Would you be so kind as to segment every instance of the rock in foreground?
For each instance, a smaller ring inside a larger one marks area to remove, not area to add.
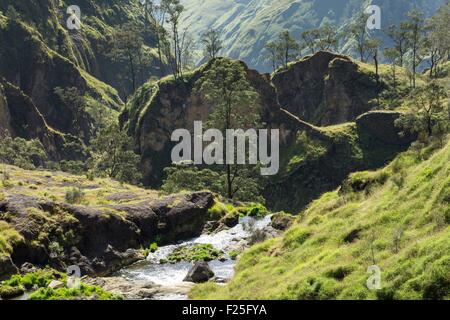
[[[197,262],[191,269],[183,281],[189,282],[200,283],[206,282],[210,279],[214,277],[214,273],[206,262]]]

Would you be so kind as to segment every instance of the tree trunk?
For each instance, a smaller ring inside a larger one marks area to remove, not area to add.
[[[428,117],[427,121],[427,125],[428,135],[429,137],[432,136],[432,121],[431,117],[432,116]]]
[[[413,88],[416,88],[416,63],[417,49],[417,45],[418,44],[414,43],[413,50]]]
[[[228,198],[231,199],[233,198],[232,186],[231,175],[231,165],[229,164],[226,165],[227,183],[227,190]]]
[[[132,55],[130,51],[128,51],[129,62],[130,64],[130,69],[132,80],[133,91],[137,90],[136,89],[135,78],[135,71],[134,66],[133,59]]]
[[[396,89],[396,67],[394,63],[393,66],[393,78],[394,84],[393,82],[394,88],[395,91]]]

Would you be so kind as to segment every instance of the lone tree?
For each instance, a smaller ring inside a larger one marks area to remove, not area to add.
[[[433,136],[433,129],[437,126],[442,129],[443,125],[448,128],[449,118],[450,114],[448,108],[445,108],[445,100],[447,97],[447,93],[446,89],[433,80],[428,85],[416,89],[413,93],[414,100],[413,101],[411,110],[398,119],[396,124],[400,127],[407,131],[424,134],[428,137]]]
[[[97,136],[90,141],[91,149],[91,155],[88,162],[90,170],[97,176],[106,176],[122,182],[135,183],[140,183],[141,177],[139,170],[140,157],[133,150],[134,146],[133,139],[126,134],[126,132],[122,131],[115,122],[109,126],[99,130]]]
[[[201,39],[201,43],[203,44],[205,56],[209,59],[215,59],[222,48],[222,41],[220,38],[219,32],[216,30],[210,30],[202,35]]]
[[[196,89],[213,108],[207,122],[207,127],[219,129],[225,137],[227,129],[243,129],[256,128],[261,126],[257,103],[258,95],[247,79],[245,69],[241,63],[225,59],[221,59],[214,62],[212,66],[196,84]],[[236,194],[252,183],[252,175],[249,166],[226,163],[220,166],[225,173],[226,189],[226,194],[230,199],[234,198]]]
[[[367,14],[360,14],[357,18],[350,26],[348,31],[351,37],[355,42],[355,47],[359,54],[361,62],[365,62],[368,57],[367,55],[369,50],[368,46],[368,42],[369,38],[366,28],[368,16]]]
[[[439,64],[448,60],[450,52],[450,32],[448,32],[448,24],[450,20],[450,3],[448,3],[440,8],[436,14],[427,21],[425,27],[426,33],[424,46],[427,52],[427,60],[430,67],[429,74],[430,78],[438,76]]]
[[[388,28],[387,33],[394,43],[393,49],[395,49],[398,55],[400,68],[404,66],[404,58],[409,46],[408,41],[408,29],[407,31],[408,25],[404,22],[399,25],[392,25]]]
[[[296,58],[297,56],[298,51],[300,48],[299,44],[296,41],[290,34],[288,30],[284,30],[286,31],[281,32],[278,40],[277,45],[279,52],[279,56],[282,57],[283,67],[287,68],[289,62]]]
[[[166,40],[164,44],[164,48],[163,50],[167,60],[168,60],[170,65],[175,79],[182,77],[182,70],[183,52],[185,47],[185,43],[187,31],[187,29],[184,30],[184,32],[180,31],[180,21],[182,14],[184,11],[184,7],[179,0],[162,0],[160,4],[164,7],[164,11],[166,14],[166,21],[168,25],[171,41]]]
[[[273,71],[276,71],[277,67],[278,69],[279,54],[278,56],[279,52],[278,47],[276,43],[271,41],[266,44],[264,48],[265,48],[266,53],[265,55],[265,59],[271,63]]]
[[[143,52],[143,39],[137,26],[133,23],[126,23],[118,28],[113,37],[112,41],[112,51],[108,54],[116,61],[127,61],[133,91],[136,91],[137,74],[139,65],[139,61],[142,61],[144,53]]]
[[[164,44],[167,40],[167,33],[164,27],[165,23],[166,15],[166,6],[164,5],[164,1],[147,0],[143,3],[144,13],[144,20],[153,33],[156,39],[156,43],[158,54],[159,65],[161,76],[164,72],[163,53],[163,48]]]
[[[317,49],[317,40],[320,36],[320,32],[319,29],[311,29],[303,32],[301,36],[302,40],[303,40],[304,46],[310,50],[312,54],[316,53]]]
[[[421,62],[420,54],[421,44],[425,30],[424,25],[423,13],[417,10],[413,10],[408,13],[408,20],[405,25],[407,32],[408,42],[410,46],[410,50],[412,51],[412,73],[413,87],[416,88],[416,80],[417,68]]]
[[[337,50],[340,38],[340,35],[337,31],[338,28],[326,22],[322,27],[314,29],[307,30],[302,33],[302,38],[305,48],[308,48],[311,52],[313,54],[320,50],[325,51],[335,51]]]
[[[384,51],[384,56],[386,59],[391,65],[392,74],[393,78],[393,83],[394,89],[395,91],[397,86],[396,75],[396,67],[400,60],[400,55],[399,51],[395,48],[386,48]]]
[[[339,29],[335,26],[328,23],[326,23],[321,27],[319,28],[317,33],[318,37],[316,41],[317,43],[317,47],[319,50],[326,51],[336,51],[339,43],[340,34],[336,31]]]

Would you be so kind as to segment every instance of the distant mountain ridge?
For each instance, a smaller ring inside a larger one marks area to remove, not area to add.
[[[446,0],[338,0],[246,0],[182,0],[186,10],[183,16],[182,26],[188,27],[194,38],[198,38],[205,30],[218,29],[224,40],[224,48],[221,53],[225,56],[243,60],[252,68],[256,68],[260,71],[270,71],[270,66],[261,54],[264,46],[267,42],[276,38],[279,32],[285,29],[289,30],[298,41],[303,30],[315,28],[326,22],[342,27],[354,19],[357,14],[370,4],[380,5],[382,12],[382,27],[384,28],[403,19],[408,11],[415,7],[424,12],[426,16],[431,16]],[[349,54],[348,48],[341,53]]]

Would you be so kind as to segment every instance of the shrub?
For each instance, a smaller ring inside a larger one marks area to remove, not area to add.
[[[340,266],[336,268],[334,268],[326,272],[326,276],[337,280],[340,281],[341,281],[353,271],[353,268],[348,266],[342,267],[344,266]]]
[[[14,287],[6,285],[0,285],[0,298],[3,299],[11,299],[19,296],[23,294],[24,292],[24,290],[22,288],[18,287]]]
[[[142,250],[143,255],[147,257],[150,254],[148,253],[153,253],[157,251],[158,249],[158,244],[156,242],[152,242],[154,243],[151,243],[149,247],[145,249]]]
[[[230,205],[227,206],[227,205],[217,200],[216,200],[213,206],[209,209],[208,208],[208,213],[211,220],[219,220],[225,216],[233,207]]]
[[[70,204],[77,204],[81,203],[84,198],[84,193],[80,188],[74,187],[72,188],[66,192],[65,199],[66,202]]]
[[[20,167],[26,169],[34,169],[40,166],[44,166],[47,159],[47,156],[43,146],[39,140],[26,140],[22,138],[12,138],[8,132],[6,131],[0,133],[0,139],[2,143],[0,145],[0,162]]]
[[[35,287],[40,288],[46,288],[51,281],[57,279],[64,279],[65,275],[54,270],[50,269],[41,270],[23,275],[13,275],[10,279],[3,282],[3,285],[14,287],[23,287],[28,290],[29,290]]]
[[[237,251],[232,251],[228,253],[230,254],[229,255],[232,260],[236,260],[240,253]]]
[[[423,299],[432,300],[450,299],[450,274],[448,268],[450,261],[448,257],[434,263],[430,270],[425,276],[425,280],[423,286]]]
[[[245,216],[251,216],[249,217],[259,218],[263,217],[269,213],[267,209],[264,205],[257,203],[250,203],[250,204],[246,206],[242,206],[237,208],[238,211]]]
[[[215,249],[211,244],[199,244],[197,245],[180,247],[176,249],[167,257],[166,262],[174,263],[183,261],[187,261],[191,262],[196,261],[210,261],[218,259],[223,256],[224,253],[220,250]]]
[[[394,300],[395,298],[395,290],[392,288],[383,288],[376,291],[376,296],[378,300]]]
[[[56,289],[46,288],[41,288],[31,294],[29,298],[31,300],[75,300],[84,298],[89,297],[95,298],[97,300],[121,300],[122,297],[105,291],[99,287],[82,284],[79,289],[71,288],[60,288]]]
[[[60,162],[60,168],[62,171],[78,175],[80,175],[86,172],[86,166],[84,162],[78,161],[67,160],[63,160],[61,161]]]

